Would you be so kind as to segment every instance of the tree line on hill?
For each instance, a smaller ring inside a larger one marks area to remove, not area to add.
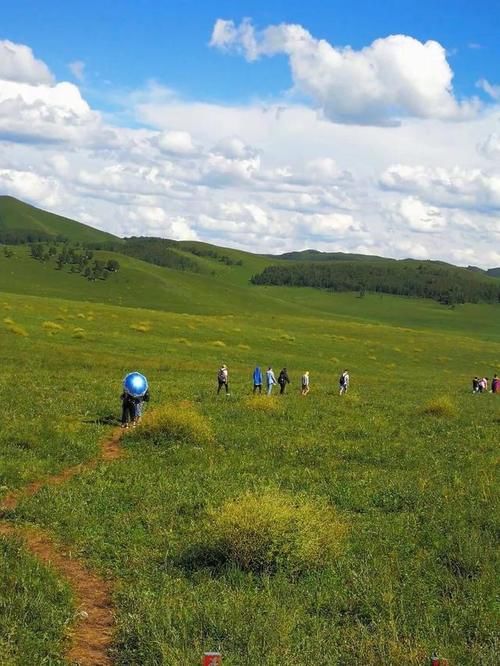
[[[41,242],[68,242],[68,239],[62,235],[55,235],[42,231],[17,229],[15,230],[0,228],[0,244],[11,245],[19,245],[36,243]]]
[[[193,259],[185,255],[188,253],[200,257],[207,257],[229,266],[242,264],[241,259],[234,259],[227,255],[219,252],[214,248],[199,246],[195,244],[166,239],[151,237],[131,237],[116,241],[108,241],[92,243],[86,245],[95,249],[112,251],[123,254],[160,266],[185,271],[200,272],[200,265]]]
[[[439,262],[422,262],[415,260],[389,261],[351,262],[334,261],[330,263],[316,262],[273,265],[265,268],[262,273],[253,276],[250,281],[256,285],[271,285],[313,287],[334,291],[358,291],[362,297],[366,291],[433,299],[448,305],[453,305],[468,302],[482,302],[495,303],[500,302],[500,285],[495,279]]]
[[[57,270],[62,270],[64,266],[69,265],[70,269],[69,273],[79,273],[90,281],[101,280],[106,280],[111,274],[116,273],[120,267],[119,261],[113,259],[106,260],[94,259],[94,252],[84,246],[77,245],[73,246],[67,243],[62,244],[52,243],[48,244],[40,243],[35,243],[30,246],[31,257],[37,261],[48,262],[54,259]]]

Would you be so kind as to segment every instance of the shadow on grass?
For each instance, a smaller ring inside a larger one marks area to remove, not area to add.
[[[93,419],[85,419],[81,422],[87,424],[100,425],[116,425],[120,423],[120,419],[115,415],[110,414],[106,415],[98,416]]]

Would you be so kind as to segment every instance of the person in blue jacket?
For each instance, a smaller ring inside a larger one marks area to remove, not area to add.
[[[260,395],[262,391],[262,384],[263,380],[261,368],[258,366],[256,366],[253,373],[253,392],[254,394],[258,391]]]

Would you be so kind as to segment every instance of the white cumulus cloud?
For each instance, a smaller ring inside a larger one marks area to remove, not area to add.
[[[50,84],[54,82],[54,77],[45,63],[35,58],[31,48],[25,45],[15,43],[8,40],[0,40],[0,80],[7,81],[14,81],[35,84]]]
[[[288,56],[295,88],[315,101],[330,120],[337,122],[368,124],[391,124],[406,116],[455,120],[470,117],[478,107],[477,99],[461,102],[455,98],[452,85],[453,73],[447,60],[445,48],[436,41],[430,40],[424,43],[408,35],[393,35],[375,40],[372,44],[357,51],[349,47],[337,47],[324,40],[315,39],[303,26],[292,24],[272,25],[258,32],[249,20],[245,20],[238,26],[231,20],[218,19],[214,25],[210,46],[242,54],[250,61],[266,56],[284,54]]]

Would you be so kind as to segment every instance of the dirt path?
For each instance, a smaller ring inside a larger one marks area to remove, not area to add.
[[[69,647],[65,655],[69,663],[81,666],[109,666],[113,663],[108,653],[112,642],[114,623],[114,612],[111,596],[111,585],[88,569],[84,563],[72,554],[68,548],[61,545],[47,532],[36,527],[18,526],[5,519],[0,521],[0,535],[21,537],[30,552],[42,562],[50,566],[71,586],[77,608],[75,622],[69,635]],[[86,463],[68,468],[58,474],[30,484],[6,496],[0,504],[0,513],[7,513],[15,509],[20,499],[34,495],[45,485],[60,485],[82,472],[95,468],[100,462],[116,460],[124,455],[120,442],[122,433],[121,429],[115,429],[110,437],[102,441],[99,456]]]

